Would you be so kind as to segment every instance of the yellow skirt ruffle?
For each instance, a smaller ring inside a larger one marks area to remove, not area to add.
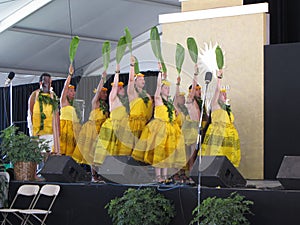
[[[155,167],[162,168],[181,168],[185,166],[186,162],[186,155],[185,150],[184,139],[180,129],[176,122],[171,123],[169,122],[165,122],[159,119],[154,119],[146,126],[141,135],[140,139],[137,144],[132,154],[132,157],[137,160],[150,164]]]
[[[60,153],[63,155],[72,156],[76,146],[76,138],[78,135],[80,128],[80,124],[69,120],[60,120]]]

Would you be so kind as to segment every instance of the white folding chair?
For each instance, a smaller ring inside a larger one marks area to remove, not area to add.
[[[23,217],[21,225],[24,225],[28,223],[33,225],[33,222],[29,220],[31,219],[29,218],[34,218],[38,221],[39,221],[41,225],[44,225],[47,217],[51,212],[51,209],[56,199],[56,198],[60,191],[60,187],[59,185],[45,184],[41,189],[38,196],[35,201],[33,205],[32,209],[19,210],[18,212],[23,215]],[[37,208],[41,206],[39,206],[39,202],[41,201],[42,197],[50,198],[48,202],[49,202],[48,207],[43,206],[43,208]]]
[[[4,208],[0,209],[0,213],[2,214],[3,218],[1,225],[5,225],[7,221],[10,225],[12,225],[8,218],[8,215],[11,214],[15,215],[17,217],[22,220],[23,218],[19,215],[18,214],[18,210],[19,212],[20,208],[17,208],[17,204],[23,196],[24,197],[28,198],[28,201],[23,201],[24,199],[22,201],[23,205],[25,203],[23,202],[28,202],[27,206],[23,207],[25,206],[21,207],[24,209],[29,209],[34,206],[33,205],[34,203],[40,188],[39,187],[38,185],[34,185],[24,184],[26,185],[22,185],[19,187],[17,192],[13,199],[12,203],[11,203],[9,208]]]

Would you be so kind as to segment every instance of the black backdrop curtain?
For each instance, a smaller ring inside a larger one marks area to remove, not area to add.
[[[39,88],[38,82],[33,84],[28,84],[24,85],[14,86],[12,91],[13,93],[13,123],[22,131],[28,134],[27,124],[27,120],[28,100],[31,93],[35,90]],[[75,99],[84,100],[85,102],[85,106],[84,110],[85,112],[84,121],[86,121],[89,115],[91,108],[91,101],[94,95],[93,91],[97,86],[100,80],[101,76],[94,76],[90,77],[74,77],[71,82],[73,84],[76,86],[76,95]],[[10,104],[9,87],[2,87],[0,90],[0,100],[1,104],[0,111],[0,130],[4,129],[10,125]],[[146,84],[145,89],[149,94],[153,96],[156,89],[156,82],[157,72],[149,71],[142,72],[145,76]],[[65,80],[56,80],[52,82],[53,89],[55,93],[59,96],[63,88]],[[114,75],[108,75],[108,79],[104,86],[108,88],[108,93],[111,89],[111,85],[110,85],[113,80]],[[128,73],[123,73],[125,74],[120,74],[120,81],[124,82],[125,86],[128,82]]]
[[[251,4],[267,2],[269,3],[270,23],[270,43],[273,44],[300,42],[300,16],[299,12],[300,8],[300,0],[243,0],[244,4]]]

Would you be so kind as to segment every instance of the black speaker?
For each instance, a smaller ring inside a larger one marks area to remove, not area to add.
[[[225,187],[243,187],[246,185],[246,181],[238,171],[228,159],[226,156],[201,156],[200,175],[200,184],[204,186],[213,187],[218,187],[216,186]],[[199,157],[197,157],[192,169],[190,176],[195,183],[198,184],[199,158]]]
[[[62,182],[76,182],[89,181],[92,179],[91,178],[82,167],[75,162],[70,156],[49,156],[44,166],[41,171],[41,175],[47,180],[45,181]]]
[[[284,156],[278,172],[276,177],[284,188],[287,189],[293,189],[295,190],[300,189],[300,156]]]
[[[154,179],[154,167],[139,162],[135,160],[129,156],[107,156],[104,161],[102,165],[95,167],[97,172],[101,177],[104,181],[113,183],[126,184],[133,184],[152,183]]]

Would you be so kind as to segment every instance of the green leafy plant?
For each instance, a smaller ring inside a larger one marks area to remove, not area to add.
[[[43,140],[36,137],[31,137],[22,132],[18,132],[18,128],[14,126],[11,126],[1,131],[0,137],[2,141],[0,147],[1,153],[7,156],[8,158],[13,164],[17,162],[34,162],[38,163],[42,161],[43,158],[41,153],[43,150],[47,151],[49,150],[48,141]]]
[[[117,64],[120,64],[120,62],[122,58],[123,57],[127,46],[126,37],[124,36],[122,36],[119,40],[118,42],[116,54],[116,58]]]
[[[194,224],[200,222],[199,224],[204,225],[245,225],[250,224],[248,220],[245,216],[247,214],[252,214],[249,207],[253,205],[253,201],[245,200],[245,197],[240,195],[235,192],[232,192],[229,197],[225,198],[208,197],[198,206],[193,210],[194,219],[189,224]]]
[[[111,45],[109,41],[105,41],[102,46],[102,54],[103,62],[104,70],[106,71],[109,65],[110,59],[110,57]]]
[[[215,50],[216,57],[216,61],[217,63],[218,69],[222,69],[224,65],[224,58],[222,50],[219,45],[218,45]]]
[[[175,208],[173,204],[161,194],[157,193],[155,189],[151,188],[136,189],[130,188],[121,196],[112,200],[104,207],[108,209],[108,213],[111,218],[114,225],[166,225],[170,224],[171,220],[175,215]]]
[[[195,39],[193,37],[189,37],[187,40],[187,45],[189,52],[191,58],[194,63],[197,63],[198,59],[198,49]]]
[[[70,63],[72,64],[74,60],[77,50],[79,43],[80,40],[78,36],[74,36],[71,41],[69,49],[69,53]]]
[[[179,75],[180,75],[184,59],[185,55],[184,47],[181,44],[177,43],[176,50],[176,54],[175,58],[176,62],[176,67],[178,74]]]

